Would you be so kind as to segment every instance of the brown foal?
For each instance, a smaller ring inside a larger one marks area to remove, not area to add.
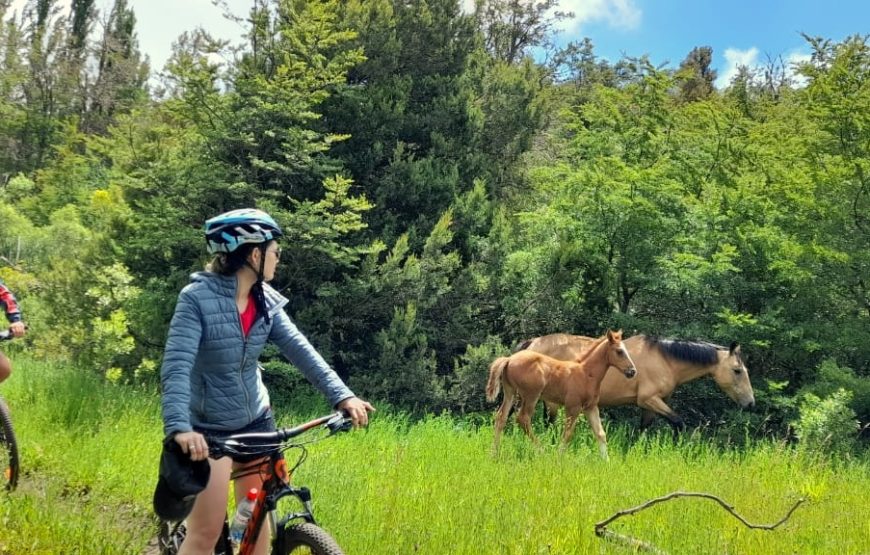
[[[585,414],[598,443],[601,455],[607,459],[606,435],[601,424],[598,408],[600,384],[610,366],[617,367],[628,379],[636,374],[634,364],[622,341],[622,331],[609,331],[597,340],[574,361],[561,361],[533,351],[520,351],[509,357],[499,357],[492,363],[486,390],[487,399],[492,402],[497,398],[500,388],[504,390],[503,401],[496,414],[493,452],[498,453],[500,438],[516,395],[521,399],[521,407],[516,415],[518,423],[535,444],[540,445],[531,428],[531,418],[538,400],[566,407],[566,421],[561,448],[564,450],[572,436],[580,411]]]

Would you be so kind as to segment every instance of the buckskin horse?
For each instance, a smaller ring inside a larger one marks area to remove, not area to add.
[[[753,407],[755,400],[747,368],[742,358],[740,347],[736,342],[727,348],[707,342],[666,339],[643,335],[637,335],[626,339],[624,343],[633,360],[637,363],[637,379],[627,380],[615,373],[605,375],[600,387],[599,406],[617,406],[629,404],[636,404],[643,409],[641,424],[645,427],[651,424],[656,414],[664,416],[676,431],[684,426],[682,418],[665,403],[678,385],[706,376],[712,376],[717,385],[734,401],[744,408]],[[517,352],[524,350],[541,353],[560,360],[573,360],[587,351],[596,340],[590,337],[564,334],[551,334],[526,341],[517,347]],[[558,406],[547,402],[547,410],[551,421],[555,418]]]
[[[572,436],[580,411],[585,414],[598,443],[601,455],[607,459],[606,435],[602,427],[598,409],[599,389],[608,368],[612,366],[618,368],[626,378],[632,378],[636,373],[634,363],[622,340],[622,332],[608,330],[605,335],[597,339],[572,361],[561,361],[531,350],[522,350],[508,357],[499,357],[491,365],[486,391],[487,400],[495,402],[500,388],[504,390],[503,401],[496,414],[493,453],[498,454],[500,438],[516,395],[521,401],[521,407],[517,414],[517,422],[536,445],[540,445],[531,428],[531,418],[538,400],[542,399],[548,404],[566,406],[566,420],[561,449],[565,449]]]

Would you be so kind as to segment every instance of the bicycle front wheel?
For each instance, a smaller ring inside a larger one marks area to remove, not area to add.
[[[343,551],[336,542],[326,531],[311,523],[302,523],[286,527],[282,530],[279,547],[276,551],[279,555],[302,555],[306,554],[315,555],[344,555]]]
[[[3,472],[2,479],[5,483],[6,490],[13,490],[17,484],[19,473],[19,461],[17,443],[8,407],[3,399],[0,397],[0,468]]]

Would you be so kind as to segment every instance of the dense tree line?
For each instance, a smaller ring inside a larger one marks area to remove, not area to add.
[[[556,330],[598,336],[606,329],[744,344],[762,410],[744,419],[754,430],[783,432],[805,393],[827,396],[843,387],[861,422],[870,422],[870,53],[866,35],[835,41],[807,36],[813,58],[789,74],[772,64],[765,72],[744,68],[724,90],[716,90],[711,48],[699,45],[675,68],[655,67],[645,58],[599,59],[590,40],[554,47],[555,1],[529,7],[506,0],[477,0],[475,11],[465,14],[455,0],[361,1],[255,0],[247,20],[247,43],[234,49],[198,30],[178,37],[171,60],[157,77],[137,46],[135,13],[123,0],[101,17],[91,0],[76,0],[65,16],[55,0],[30,0],[22,13],[8,14],[9,0],[0,2],[0,277],[19,294],[32,326],[28,348],[39,356],[68,358],[114,379],[153,383],[176,292],[205,261],[200,225],[209,215],[252,204],[272,212],[287,231],[287,257],[274,284],[291,299],[290,312],[338,371],[361,393],[412,410],[483,411],[483,384],[488,363],[520,340]],[[726,402],[700,402],[700,388],[684,399],[700,422],[726,410]],[[271,379],[296,380],[277,358],[267,365]],[[549,52],[546,64],[532,57],[533,49]]]

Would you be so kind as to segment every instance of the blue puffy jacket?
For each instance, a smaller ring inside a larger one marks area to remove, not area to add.
[[[280,350],[334,406],[353,394],[302,334],[283,310],[288,301],[268,285],[264,286],[270,324],[259,314],[245,339],[235,299],[237,282],[235,276],[224,276],[210,272],[199,272],[191,275],[191,283],[181,291],[169,329],[161,372],[164,431],[166,435],[193,430],[193,426],[222,431],[237,430],[249,424],[264,412],[269,405],[269,398],[258,368],[258,359],[267,341],[273,342]]]

